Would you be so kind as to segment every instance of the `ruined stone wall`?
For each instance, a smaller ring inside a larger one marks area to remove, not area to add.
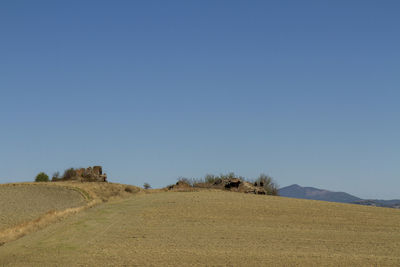
[[[107,182],[107,175],[102,171],[102,167],[100,166],[96,166],[92,167],[75,169],[75,173],[74,177],[71,177],[67,180],[75,180],[85,182]]]

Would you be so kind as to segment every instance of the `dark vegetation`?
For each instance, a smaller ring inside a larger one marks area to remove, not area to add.
[[[178,182],[176,184],[166,187],[170,190],[174,189],[175,190],[183,191],[187,190],[192,191],[197,189],[195,188],[206,188],[219,189],[240,192],[267,195],[278,195],[278,186],[272,177],[265,174],[260,174],[256,179],[248,179],[242,176],[239,176],[232,172],[231,173],[216,175],[212,174],[208,174],[201,178],[188,178],[182,177],[178,178]],[[73,181],[90,182],[97,181],[106,182],[106,174],[102,174],[102,166],[95,166],[93,167],[76,169],[72,168],[66,169],[61,176],[59,172],[55,172],[52,176],[51,182],[64,181]],[[39,173],[35,180],[36,181],[49,181],[49,177],[44,173]],[[151,185],[147,182],[143,184],[143,189],[151,189]],[[133,189],[126,186],[125,191],[131,193]]]
[[[107,176],[104,172],[103,174],[102,166],[92,166],[94,167],[82,168],[70,168],[66,169],[63,173],[63,175],[60,175],[60,172],[55,172],[52,177],[51,181],[53,182],[62,181],[70,181],[93,182],[107,182]]]
[[[258,178],[254,181],[255,185],[257,185],[257,184],[262,187],[266,190],[267,195],[279,195],[278,190],[278,186],[272,177],[269,176],[264,174],[260,174]]]
[[[62,176],[60,174],[58,171],[53,174],[52,179],[53,183],[55,181],[67,180],[71,180],[70,179],[76,176],[76,172],[74,168],[69,168],[65,170]]]
[[[49,177],[46,173],[42,172],[41,172],[36,176],[35,181],[36,182],[47,182],[49,181]]]
[[[139,192],[139,191],[138,187],[133,186],[129,185],[127,185],[124,190],[125,190],[125,192],[131,193],[135,193]]]
[[[278,186],[273,178],[265,174],[260,174],[258,178],[254,179],[248,179],[242,176],[239,176],[232,172],[231,173],[218,175],[208,174],[203,177],[205,178],[193,178],[179,177],[178,180],[177,185],[185,185],[189,187],[196,188],[216,188],[219,184],[223,184],[223,181],[230,180],[232,182],[227,185],[225,185],[226,189],[230,189],[226,187],[236,184],[233,181],[237,183],[243,182],[250,183],[256,187],[260,187],[264,188],[266,195],[278,195]],[[174,184],[167,187],[170,188],[174,188]]]
[[[52,177],[52,181],[56,181],[61,179],[60,174],[58,171],[54,173]]]
[[[66,170],[65,170],[63,175],[62,178],[64,180],[68,180],[76,176],[76,172],[74,168],[70,168]]]
[[[70,168],[65,170],[62,176],[60,174],[58,171],[53,174],[52,177],[51,181],[55,181],[68,180],[76,176],[76,171],[74,168]],[[48,182],[49,180],[49,179],[48,175],[43,172],[42,172],[38,174],[35,179],[35,182]]]

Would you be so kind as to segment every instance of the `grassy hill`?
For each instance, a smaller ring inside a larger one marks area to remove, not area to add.
[[[0,246],[0,266],[53,265],[63,266],[80,265],[89,266],[142,265],[207,265],[256,266],[276,265],[331,266],[345,265],[350,266],[400,266],[400,214],[399,210],[327,202],[217,191],[200,191],[198,192],[165,192],[150,194],[137,194],[127,199],[101,204],[12,242]]]
[[[0,186],[0,231],[35,219],[40,216],[50,211],[59,211],[71,208],[82,206],[86,204],[85,199],[80,192],[63,187],[57,186],[49,186],[41,184],[13,184],[15,185]]]
[[[0,246],[6,243],[17,239],[29,233],[45,227],[51,223],[99,204],[110,200],[127,198],[142,190],[135,186],[111,183],[92,183],[70,182],[60,182],[50,183],[40,182],[38,183],[24,183],[0,184]]]

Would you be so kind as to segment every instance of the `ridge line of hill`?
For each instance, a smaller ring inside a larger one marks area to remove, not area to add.
[[[400,199],[387,200],[373,199],[363,199],[345,192],[338,192],[312,187],[304,187],[297,184],[293,184],[279,189],[279,195],[285,197],[316,200],[335,202],[344,203],[355,204],[380,207],[396,208],[400,208]]]

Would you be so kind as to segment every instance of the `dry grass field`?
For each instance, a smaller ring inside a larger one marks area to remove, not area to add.
[[[0,231],[5,229],[34,219],[50,211],[58,211],[80,206],[85,205],[86,203],[84,196],[78,191],[58,186],[51,186],[36,184],[12,184],[0,186]]]
[[[267,196],[215,191],[201,191],[199,192],[162,192],[151,194],[137,194],[127,199],[102,204],[91,208],[17,240],[0,246],[0,266],[126,266],[186,266],[190,265],[229,266],[400,266],[400,210]]]
[[[70,182],[42,183],[26,183],[4,184],[0,185],[0,246],[5,243],[13,241],[25,235],[43,228],[50,224],[67,217],[104,202],[112,200],[118,200],[130,197],[134,194],[138,193],[142,190],[135,186],[110,183],[92,183]]]

